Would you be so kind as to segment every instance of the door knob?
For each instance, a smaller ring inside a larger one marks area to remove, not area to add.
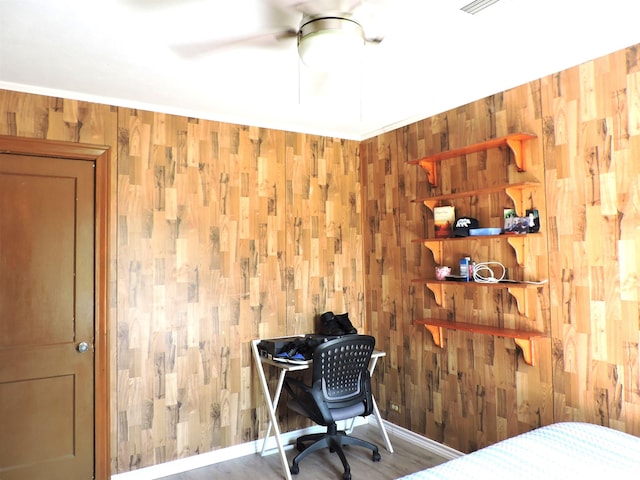
[[[77,351],[81,353],[84,353],[88,351],[89,350],[89,346],[87,342],[82,342],[77,345]]]

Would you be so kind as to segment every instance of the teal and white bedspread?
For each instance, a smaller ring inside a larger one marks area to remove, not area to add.
[[[428,469],[402,477],[402,480],[415,480],[456,479],[473,480],[488,479],[492,480],[537,479],[549,480],[554,479],[569,480],[574,479],[601,478],[611,480],[615,478],[640,478],[640,438],[609,428],[592,424],[576,422],[562,422],[540,428],[502,441],[469,454]],[[619,477],[612,475],[625,475]]]

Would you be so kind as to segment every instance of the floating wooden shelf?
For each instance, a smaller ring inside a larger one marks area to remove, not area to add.
[[[415,279],[411,281],[415,283],[425,284],[434,295],[437,305],[443,306],[444,289],[445,287],[490,288],[507,289],[508,293],[516,299],[516,305],[519,313],[528,317],[529,313],[526,291],[529,288],[538,288],[542,285],[541,283],[509,282],[487,283],[469,281],[469,282],[428,279]]]
[[[431,334],[436,345],[440,347],[444,347],[444,329],[465,331],[475,333],[500,337],[513,338],[516,344],[522,351],[525,363],[534,366],[535,362],[534,339],[547,337],[544,333],[501,328],[462,322],[451,322],[444,320],[432,318],[415,320],[414,324],[422,324]]]
[[[540,182],[520,182],[522,183],[505,184],[448,194],[438,195],[420,199],[413,200],[413,202],[423,202],[431,211],[442,201],[481,195],[504,191],[510,197],[514,204],[517,216],[524,216],[524,190],[539,186]]]
[[[540,232],[527,234],[507,234],[491,235],[460,237],[456,237],[435,239],[414,239],[411,243],[421,243],[433,253],[435,264],[443,264],[443,246],[444,242],[476,240],[491,238],[505,239],[513,249],[516,255],[516,260],[519,265],[523,265],[525,257],[525,253],[526,239],[532,236],[541,236]]]
[[[523,143],[537,136],[526,133],[516,133],[510,135],[431,155],[408,163],[417,164],[426,171],[429,183],[433,186],[437,186],[437,165],[441,161],[494,148],[507,147],[511,150],[518,171],[526,171],[526,165],[523,147]],[[545,337],[545,333],[499,328],[461,322],[451,322],[430,318],[418,320],[415,323],[424,325],[431,334],[436,345],[442,347],[444,343],[444,329],[461,330],[475,333],[512,338],[523,353],[526,364],[534,365],[534,338]],[[496,283],[441,281],[433,279],[416,279],[412,282],[425,284],[434,295],[437,305],[443,306],[445,288],[495,288],[506,289],[515,300],[518,312],[528,317],[529,312],[527,288],[538,288],[539,284],[524,282],[500,282]],[[523,182],[485,187],[468,191],[437,195],[413,201],[422,203],[433,211],[441,202],[454,199],[489,194],[495,192],[505,192],[513,202],[517,216],[524,216],[526,190],[538,187],[541,183],[533,181]],[[490,238],[504,238],[513,249],[519,266],[524,264],[526,240],[537,233],[531,234],[508,234],[436,239],[417,239],[412,241],[423,243],[433,254],[436,264],[443,264],[444,248],[445,242],[456,241],[474,241]]]
[[[507,136],[488,140],[476,144],[463,147],[434,154],[417,160],[413,160],[408,163],[413,164],[418,164],[427,172],[428,180],[431,185],[437,185],[437,162],[444,160],[499,147],[508,146],[513,153],[514,161],[517,167],[518,171],[525,171],[526,167],[525,158],[523,152],[522,143],[537,136],[528,133],[516,133]]]

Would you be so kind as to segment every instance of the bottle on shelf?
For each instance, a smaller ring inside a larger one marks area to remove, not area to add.
[[[459,276],[464,277],[467,282],[471,279],[470,274],[471,259],[469,256],[465,256],[460,259],[460,271]]]

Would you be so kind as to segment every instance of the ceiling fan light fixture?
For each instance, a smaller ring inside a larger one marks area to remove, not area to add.
[[[325,71],[346,66],[358,59],[365,44],[364,31],[359,23],[346,17],[334,16],[330,17],[312,17],[304,20],[299,30],[298,37],[298,51],[300,58],[304,64],[311,68]]]

